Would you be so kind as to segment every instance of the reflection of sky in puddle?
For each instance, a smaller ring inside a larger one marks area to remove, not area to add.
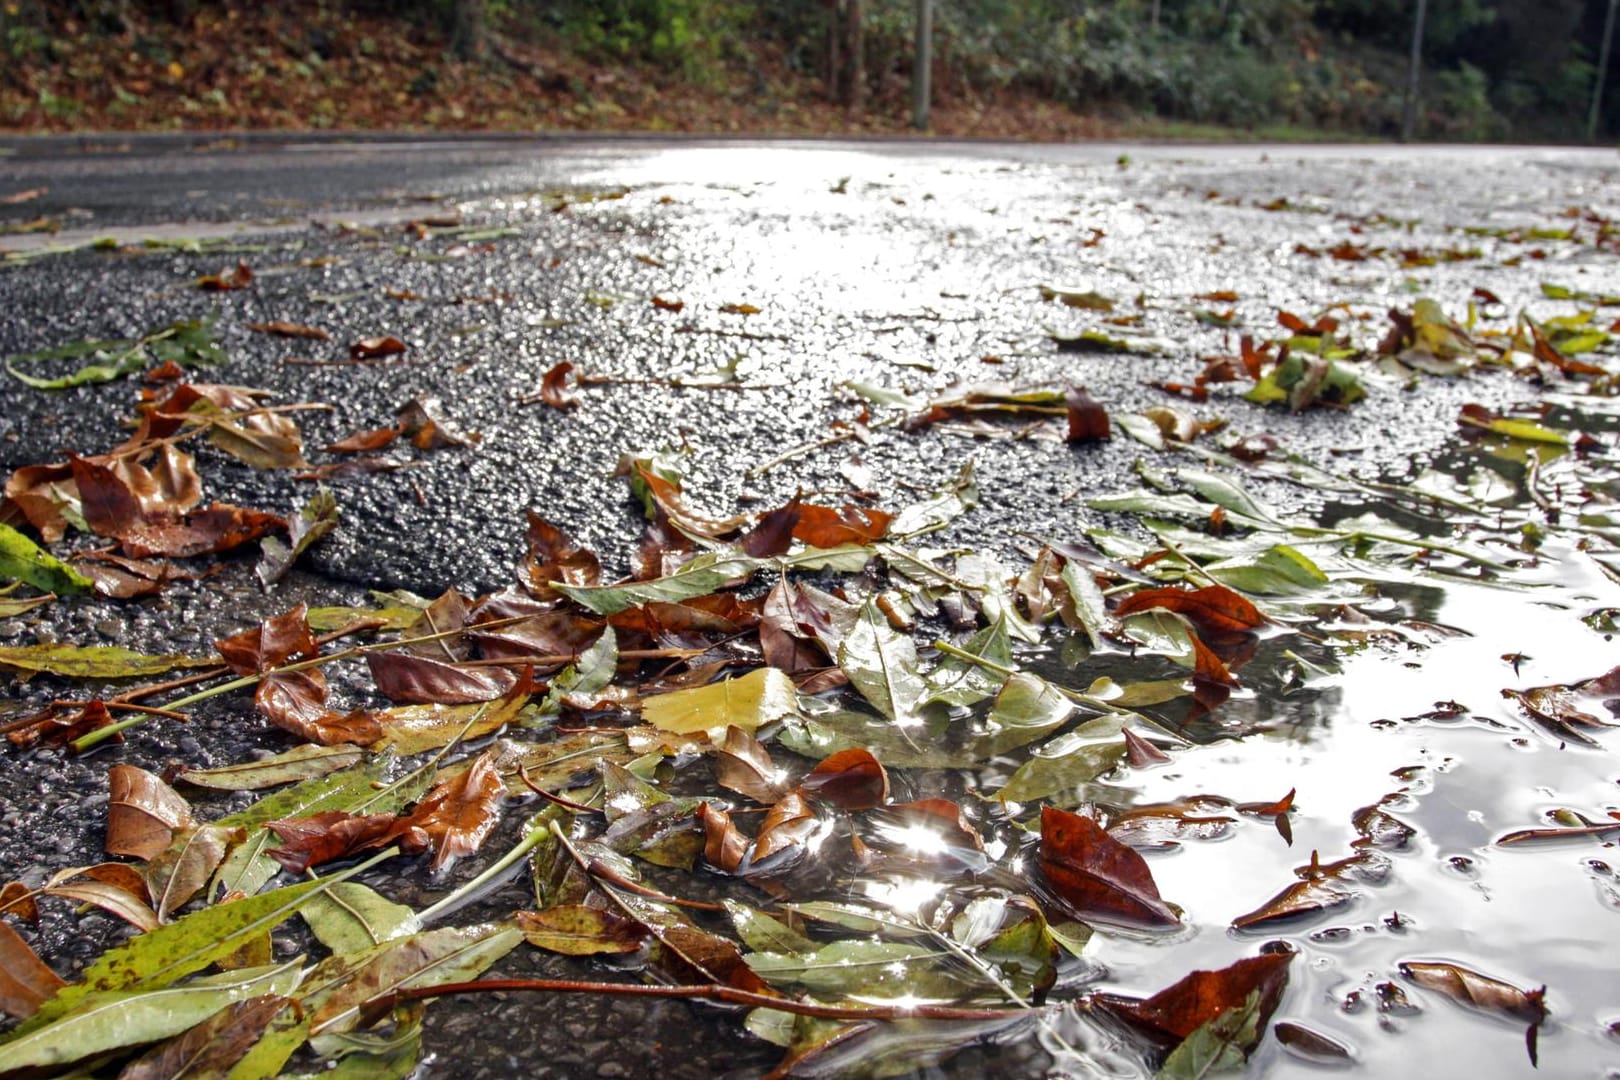
[[[1527,1074],[1522,1025],[1463,1010],[1431,993],[1403,986],[1424,1011],[1411,1017],[1380,1016],[1375,1004],[1347,1013],[1341,1003],[1358,986],[1371,1002],[1373,982],[1395,981],[1401,960],[1445,958],[1531,988],[1546,982],[1554,1021],[1541,1034],[1542,1075],[1590,1074],[1599,1059],[1620,1064],[1620,1048],[1603,1039],[1600,1021],[1620,1007],[1605,951],[1616,930],[1616,887],[1598,864],[1615,865],[1613,846],[1593,839],[1501,849],[1493,841],[1509,831],[1548,825],[1547,811],[1564,806],[1598,818],[1620,801],[1611,752],[1567,745],[1525,720],[1499,692],[1584,679],[1607,671],[1618,658],[1613,643],[1575,621],[1587,605],[1570,603],[1579,594],[1596,606],[1620,602],[1620,591],[1579,555],[1565,551],[1559,591],[1455,584],[1440,591],[1436,620],[1470,631],[1415,651],[1404,645],[1370,645],[1344,656],[1331,721],[1183,750],[1167,766],[1127,772],[1117,801],[1135,805],[1212,792],[1238,801],[1271,800],[1298,788],[1291,848],[1266,822],[1249,819],[1224,843],[1184,843],[1174,854],[1149,856],[1162,895],[1185,908],[1196,933],[1170,950],[1133,936],[1098,935],[1087,954],[1110,967],[1110,985],[1151,993],[1194,966],[1219,967],[1268,940],[1285,939],[1303,950],[1278,1019],[1294,1019],[1355,1044],[1367,1075]],[[1325,863],[1353,854],[1355,811],[1380,804],[1418,832],[1407,849],[1392,851],[1390,876],[1374,886],[1351,882],[1361,895],[1346,907],[1241,933],[1223,929],[1297,880],[1285,868],[1309,865],[1313,849]],[[1268,1041],[1250,1072],[1312,1071]],[[1464,705],[1469,715],[1450,720],[1415,719],[1449,700]],[[1525,653],[1518,675],[1505,655]],[[1388,925],[1397,911],[1405,927]]]

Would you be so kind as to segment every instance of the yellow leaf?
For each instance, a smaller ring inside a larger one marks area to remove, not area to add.
[[[642,719],[660,729],[677,734],[707,733],[713,742],[723,740],[726,727],[733,726],[751,732],[772,721],[797,712],[796,691],[791,679],[782,671],[772,668],[762,668],[746,675],[701,687],[679,690],[647,698],[642,705]]]

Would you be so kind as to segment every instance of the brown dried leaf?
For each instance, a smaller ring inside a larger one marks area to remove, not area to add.
[[[1152,927],[1179,926],[1179,916],[1163,902],[1145,860],[1135,851],[1109,836],[1092,818],[1049,806],[1043,808],[1038,863],[1055,893],[1074,917]]]
[[[1182,614],[1201,630],[1216,634],[1244,632],[1263,625],[1266,620],[1253,603],[1231,589],[1218,585],[1189,590],[1173,587],[1149,588],[1132,593],[1119,602],[1114,613],[1119,617],[1155,608],[1161,608]]]
[[[157,776],[133,766],[120,764],[109,770],[109,801],[105,849],[112,854],[150,860],[168,848],[176,832],[194,825],[189,804]]]
[[[422,829],[435,853],[430,867],[435,873],[453,864],[459,857],[475,852],[497,823],[505,787],[495,766],[496,750],[490,749],[481,754],[465,771],[436,785],[408,816],[400,819],[400,826]]]
[[[307,620],[307,606],[301,603],[284,613],[264,620],[255,628],[215,641],[215,647],[222,659],[236,674],[245,676],[262,673],[297,659],[312,657],[318,652],[318,646]]]
[[[745,861],[750,844],[749,839],[738,830],[727,813],[714,803],[704,802],[698,808],[696,813],[705,830],[704,858],[712,866],[726,873],[736,873]]]
[[[323,447],[329,453],[362,453],[381,449],[393,443],[402,433],[402,426],[395,425],[360,432]]]
[[[250,322],[247,328],[252,331],[276,336],[325,341],[330,339],[331,335],[323,329],[317,327],[284,321]]]
[[[176,558],[185,558],[228,551],[259,538],[271,531],[287,531],[287,521],[275,514],[218,503],[214,503],[206,509],[193,513],[182,521],[145,524],[120,538],[124,551],[135,557],[161,555]]]
[[[235,291],[248,288],[254,277],[253,273],[245,262],[239,262],[238,266],[231,270],[224,270],[217,274],[203,275],[196,280],[196,287],[205,291]]]
[[[25,1019],[37,1012],[40,1006],[66,984],[34,951],[9,923],[0,920],[0,1011],[19,1019]]]
[[[365,657],[378,690],[394,702],[409,704],[461,704],[491,701],[508,693],[518,683],[518,676],[509,670],[498,667],[465,667],[425,657],[395,652],[370,652]]]
[[[1294,953],[1279,952],[1244,958],[1226,968],[1214,971],[1198,970],[1146,999],[1138,1000],[1112,995],[1097,995],[1093,1001],[1167,1045],[1178,1043],[1228,1009],[1241,1007],[1251,993],[1258,992],[1260,1004],[1258,1027],[1262,1029],[1281,999]]]
[[[830,548],[846,544],[864,545],[872,543],[886,535],[894,515],[881,510],[849,504],[837,509],[811,504],[800,504],[800,517],[790,535],[811,547]]]
[[[272,994],[266,994],[233,1003],[181,1035],[163,1042],[124,1068],[117,1080],[179,1080],[183,1078],[223,1077],[254,1048],[278,1015],[294,1003],[292,999]]]
[[[351,344],[348,350],[351,359],[360,360],[376,359],[403,354],[407,351],[407,345],[397,337],[385,336],[357,341]]]
[[[601,579],[601,564],[594,552],[580,545],[566,533],[533,510],[529,510],[527,531],[528,555],[519,570],[520,579],[527,590],[539,600],[556,600],[559,595],[552,587],[553,583],[588,587],[598,585]]]
[[[851,811],[867,810],[887,803],[889,795],[888,775],[880,762],[867,749],[851,748],[837,752],[820,762],[801,782],[799,790],[811,798],[830,803]]]
[[[1083,386],[1074,386],[1065,393],[1068,427],[1066,441],[1073,443],[1102,441],[1111,438],[1110,421],[1105,408],[1091,397]]]
[[[478,433],[463,433],[444,415],[442,402],[435,397],[414,398],[396,411],[400,424],[401,434],[409,438],[413,445],[422,450],[429,450],[447,447],[471,447],[482,441]]]
[[[575,408],[579,405],[579,399],[566,393],[567,379],[576,367],[572,362],[562,361],[553,366],[543,377],[538,397],[546,405],[564,411]]]
[[[624,916],[604,909],[581,904],[555,906],[538,912],[518,911],[514,918],[530,945],[556,953],[574,956],[629,953],[637,951],[650,935],[645,926]]]
[[[1461,1004],[1482,1010],[1500,1012],[1538,1026],[1546,1017],[1545,986],[1532,990],[1525,990],[1497,978],[1448,962],[1406,961],[1398,965],[1402,975],[1421,987],[1442,993]]]
[[[281,842],[280,846],[267,850],[266,854],[273,858],[290,873],[300,876],[312,867],[382,846],[399,836],[398,819],[394,814],[377,814],[358,816],[342,811],[324,811],[308,817],[269,821],[264,824]]]
[[[787,791],[785,780],[763,744],[749,732],[735,726],[728,726],[724,742],[712,759],[712,766],[716,780],[721,786],[740,793],[764,805],[774,805]]]

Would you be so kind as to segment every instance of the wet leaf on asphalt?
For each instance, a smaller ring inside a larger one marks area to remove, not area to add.
[[[11,1017],[26,1019],[34,1014],[40,1006],[66,984],[49,966],[45,964],[9,922],[0,921],[0,1010]]]
[[[191,785],[224,791],[254,791],[330,774],[358,764],[364,757],[364,752],[354,746],[325,746],[314,744],[302,744],[280,754],[209,769],[183,768],[177,775],[177,779]]]
[[[575,956],[630,953],[639,950],[650,934],[646,927],[622,915],[604,908],[581,905],[560,905],[540,911],[519,911],[514,918],[529,944],[554,953]]]
[[[194,825],[189,804],[158,777],[134,766],[120,764],[112,767],[108,774],[109,796],[105,847],[108,853],[149,860],[168,848],[176,832]]]
[[[183,1076],[219,1076],[227,1074],[253,1047],[265,1033],[271,1022],[291,1004],[291,999],[276,993],[267,993],[242,1000],[237,1000],[184,1033],[154,1048],[127,1066],[119,1075],[119,1080],[171,1080]]]

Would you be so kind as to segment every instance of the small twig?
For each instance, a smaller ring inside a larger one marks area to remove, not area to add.
[[[103,701],[99,702],[107,709],[162,716],[183,721],[190,720],[188,715],[171,709],[114,701]],[[51,702],[51,708],[76,709],[88,708],[96,702],[62,699]]]

